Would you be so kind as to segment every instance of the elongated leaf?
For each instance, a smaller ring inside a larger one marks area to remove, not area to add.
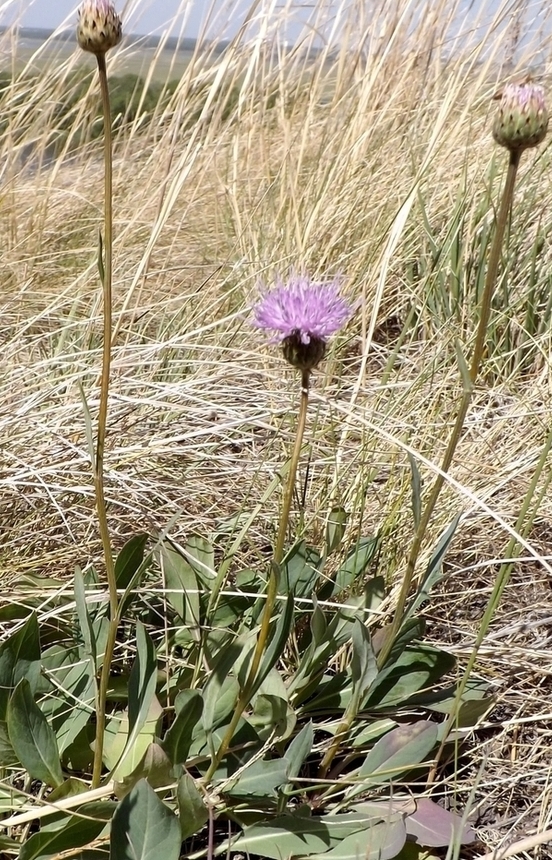
[[[96,639],[91,619],[86,601],[86,597],[83,577],[80,568],[76,568],[74,575],[74,590],[75,600],[80,629],[83,638],[84,646],[84,654],[92,661],[94,674],[97,670],[97,656]]]
[[[194,779],[186,772],[179,778],[177,789],[177,795],[181,832],[181,839],[184,840],[200,830],[208,819],[208,811],[203,799],[203,796],[198,789]]]
[[[225,788],[225,792],[231,796],[248,797],[276,797],[275,790],[287,782],[287,773],[288,763],[286,759],[272,759],[267,761],[263,760],[258,760],[245,769],[238,779],[229,787]]]
[[[137,622],[136,631],[136,639],[137,655],[130,674],[128,692],[129,744],[139,732],[146,720],[155,692],[157,677],[157,664],[155,648],[151,639],[141,622]]]
[[[460,816],[446,810],[428,798],[418,798],[416,802],[416,810],[405,819],[407,833],[415,838],[418,843],[426,847],[447,847],[454,843],[466,844],[475,841],[476,835],[472,828],[462,822]]]
[[[129,743],[129,726],[127,712],[117,712],[108,723],[106,729],[103,760],[109,770],[113,771],[113,778],[120,781],[122,780],[136,769],[146,752],[149,745],[155,741],[158,734],[158,727],[163,711],[156,697],[153,698],[146,720],[140,731],[135,737],[132,743]]]
[[[129,539],[118,554],[115,564],[115,573],[118,589],[126,589],[139,569],[144,559],[144,550],[149,536],[145,533],[140,533]]]
[[[233,842],[231,846],[232,853],[237,851],[246,855],[251,854],[275,860],[287,860],[291,857],[298,856],[307,856],[316,852],[325,852],[332,844],[329,832],[323,818],[312,818],[289,814],[280,816],[269,823],[260,823],[245,828],[243,835]],[[225,843],[217,849],[216,854],[227,854],[229,846]]]
[[[203,700],[199,690],[184,690],[179,695],[179,711],[173,723],[167,732],[161,746],[173,764],[184,764],[187,759],[195,729],[201,718],[203,710]]]
[[[305,541],[301,541],[295,545],[287,556],[282,567],[284,580],[287,584],[287,590],[300,597],[311,594],[319,575],[318,567],[322,558],[317,550],[308,546]]]
[[[395,779],[402,773],[407,772],[424,760],[435,746],[438,730],[437,724],[427,721],[419,721],[399,726],[386,734],[377,742],[369,753],[361,766],[358,774],[362,784],[353,788],[346,796],[354,796],[365,790],[368,785],[379,784]]]
[[[257,691],[262,683],[281,655],[288,640],[294,617],[294,606],[293,595],[289,593],[284,610],[280,615],[276,623],[274,634],[262,658],[258,673],[252,686],[251,696]]]
[[[320,596],[324,599],[330,596],[335,596],[340,593],[351,588],[355,582],[359,580],[365,573],[368,566],[374,557],[378,544],[378,538],[375,537],[371,538],[361,538],[351,552],[342,566],[338,569],[334,583],[328,595],[329,588],[325,587],[321,589]]]
[[[150,743],[137,767],[129,774],[120,781],[115,781],[114,792],[120,800],[128,794],[140,779],[146,779],[151,788],[160,788],[169,784],[173,778],[173,764],[158,743]]]
[[[96,687],[96,681],[91,660],[86,660],[71,667],[63,679],[62,684],[63,691],[59,690],[57,694],[58,706],[51,712],[51,723],[56,735],[59,750],[62,754],[72,743],[89,721],[95,709]]]
[[[406,842],[406,830],[403,820],[396,820],[392,822],[383,821],[350,835],[342,840],[333,848],[323,854],[316,854],[310,855],[313,860],[353,860],[391,860],[396,857]]]
[[[178,860],[180,854],[181,838],[179,821],[172,811],[157,796],[146,780],[141,780],[119,804],[112,821],[110,845],[110,860]]]
[[[33,611],[20,629],[10,636],[0,647],[0,720],[5,720],[8,701],[13,690],[24,677],[29,681],[33,694],[36,689],[40,673],[40,651],[39,630],[36,615]]]
[[[341,545],[346,529],[348,521],[348,514],[344,507],[338,506],[334,506],[330,512],[326,527],[326,534],[325,538],[326,550],[328,556]]]
[[[84,847],[98,837],[106,826],[106,822],[111,818],[115,804],[102,802],[83,804],[78,810],[79,816],[67,817],[66,823],[53,830],[42,830],[29,838],[24,844],[18,856],[20,860],[47,860],[52,857],[73,848]]]
[[[13,748],[21,763],[32,777],[55,787],[63,782],[59,752],[55,736],[45,717],[35,702],[28,681],[23,679],[18,684],[9,700],[7,710],[7,725],[9,738]]]
[[[194,569],[182,555],[170,546],[166,545],[162,547],[161,560],[167,594],[167,600],[190,630],[193,638],[199,639],[200,632],[199,628],[200,622],[200,599],[198,578]]]
[[[404,619],[410,618],[428,597],[431,590],[442,578],[442,565],[444,557],[453,538],[461,516],[459,513],[454,519],[441,536],[429,562],[423,577],[416,593],[405,611]]]
[[[357,619],[354,623],[352,633],[352,648],[351,673],[353,684],[353,696],[357,707],[364,698],[378,674],[376,658],[372,648],[370,635],[364,624]]]
[[[445,675],[453,670],[455,663],[454,657],[446,652],[428,645],[419,645],[408,646],[394,664],[386,664],[384,669],[380,671],[363,705],[371,709],[380,708],[386,710],[392,705],[407,707],[411,700],[415,703],[421,691],[429,689]]]
[[[287,763],[287,773],[288,777],[292,782],[299,774],[302,766],[305,760],[311,751],[314,740],[314,731],[312,721],[309,721],[301,730],[293,740],[288,747],[285,754],[285,759]]]

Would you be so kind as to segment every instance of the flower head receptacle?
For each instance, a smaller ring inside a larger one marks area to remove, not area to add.
[[[545,137],[548,127],[549,118],[544,97],[544,91],[541,86],[530,83],[506,85],[501,95],[500,107],[493,125],[493,136],[496,142],[513,152],[520,152],[527,148],[537,146]]]
[[[311,281],[307,276],[294,275],[285,283],[279,279],[272,290],[266,291],[254,309],[254,324],[259,328],[272,333],[271,341],[281,343],[285,359],[294,366],[302,370],[311,370],[317,366],[324,357],[328,338],[337,332],[347,321],[352,313],[352,307],[340,294],[340,284],[336,282],[323,283]]]
[[[114,5],[108,0],[84,0],[78,9],[77,40],[80,47],[84,50],[96,54],[104,54],[111,48],[115,46],[120,42],[122,35],[122,22],[115,9]]]

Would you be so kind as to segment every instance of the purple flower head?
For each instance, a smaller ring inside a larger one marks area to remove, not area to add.
[[[294,274],[286,284],[278,277],[276,287],[265,293],[254,309],[254,323],[257,327],[273,333],[271,341],[282,343],[285,357],[292,365],[305,369],[310,369],[318,364],[324,355],[327,339],[338,331],[347,321],[352,313],[352,307],[340,294],[340,284],[336,280],[328,283],[313,282],[306,276]]]

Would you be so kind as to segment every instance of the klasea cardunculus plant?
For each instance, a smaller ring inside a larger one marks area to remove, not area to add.
[[[547,132],[549,117],[545,102],[543,87],[532,83],[528,82],[521,84],[506,84],[501,95],[500,106],[493,125],[493,135],[496,142],[510,150],[520,152],[527,148],[534,147],[542,142]]]
[[[242,686],[231,722],[206,774],[206,781],[210,780],[229,748],[241,717],[258,687],[261,660],[269,639],[272,615],[276,601],[298,465],[306,423],[310,376],[312,371],[322,360],[326,351],[328,339],[343,327],[355,309],[341,294],[341,286],[338,281],[316,282],[304,275],[293,274],[287,282],[279,278],[271,290],[263,289],[261,297],[253,309],[253,324],[269,334],[271,342],[281,344],[286,361],[301,371],[301,393],[295,440],[291,454],[277,536],[270,568],[266,596],[259,633],[246,680]]]
[[[350,317],[352,310],[351,305],[342,297],[339,283],[334,281],[327,283],[314,282],[305,276],[295,275],[286,283],[279,280],[273,289],[265,293],[254,309],[254,321],[256,326],[272,334],[272,341],[281,343],[285,359],[294,366],[302,370],[310,370],[317,366],[324,356],[328,339],[340,329]]]
[[[78,10],[77,39],[79,46],[84,50],[97,54],[104,54],[110,49],[118,44],[122,36],[122,23],[112,3],[107,0],[84,0]]]
[[[108,683],[119,621],[120,608],[118,598],[114,559],[108,523],[104,487],[104,457],[107,422],[111,359],[112,316],[112,256],[113,252],[112,177],[112,136],[111,113],[106,60],[106,52],[120,41],[122,33],[122,24],[112,3],[107,0],[84,0],[78,11],[77,39],[80,47],[96,55],[102,100],[104,140],[104,231],[100,241],[98,265],[103,291],[103,350],[98,425],[95,456],[93,462],[95,497],[99,529],[102,542],[109,595],[110,621],[96,700],[96,733],[92,785],[98,787],[101,777]]]

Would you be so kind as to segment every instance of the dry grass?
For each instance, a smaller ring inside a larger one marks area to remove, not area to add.
[[[277,17],[260,11],[257,35],[241,36],[223,57],[191,61],[170,104],[147,125],[132,124],[118,142],[115,163],[115,315],[116,321],[106,483],[115,545],[140,529],[155,532],[168,526],[176,540],[193,532],[214,533],[238,513],[253,510],[283,462],[295,381],[277,354],[262,344],[246,318],[259,279],[299,265],[314,274],[344,273],[349,294],[362,299],[360,312],[315,383],[306,530],[316,537],[333,501],[351,511],[351,532],[387,534],[381,562],[392,586],[398,584],[412,527],[407,449],[416,451],[427,487],[439,462],[461,388],[453,342],[457,336],[468,352],[476,314],[472,287],[464,285],[455,313],[442,315],[455,279],[450,249],[458,235],[469,249],[490,223],[504,165],[490,138],[487,109],[497,83],[535,64],[534,44],[516,44],[516,14],[551,16],[539,3],[513,3],[470,13],[458,36],[458,12],[443,2],[401,3],[343,6],[340,48],[305,57],[315,28],[305,28],[296,51],[268,50],[263,38],[277,35]],[[74,70],[88,61],[75,53],[49,65],[31,92],[24,73],[4,95],[2,110],[2,258],[0,424],[0,565],[4,587],[16,594],[22,573],[70,575],[75,564],[100,563],[81,387],[93,417],[97,409],[101,304],[95,261],[102,195],[101,169],[93,144],[73,149],[71,135],[53,164],[42,161],[57,123],[55,109]],[[464,512],[444,583],[427,611],[429,634],[465,661],[471,650],[478,624],[550,422],[549,334],[547,326],[529,339],[529,358],[522,369],[499,361],[491,350],[452,474],[431,529],[428,550],[459,509]],[[480,834],[489,847],[549,826],[552,813],[549,761],[552,659],[550,655],[552,496],[547,493],[479,657],[478,670],[495,688],[498,702],[448,791],[464,802],[474,786]],[[525,156],[510,240],[517,254],[510,308],[495,311],[523,331],[528,273],[536,234],[543,237],[539,288],[548,291],[550,176],[549,149]],[[260,505],[250,540],[259,547],[270,540],[277,491]],[[428,222],[446,250],[428,270]],[[241,88],[230,118],[222,120],[225,96],[233,84]],[[460,203],[465,217],[447,246],[446,229]],[[333,22],[319,8],[317,29],[329,33]],[[112,61],[118,73],[132,60],[124,52]],[[21,153],[31,143],[35,156],[22,165]],[[85,101],[73,122],[87,122]]]

